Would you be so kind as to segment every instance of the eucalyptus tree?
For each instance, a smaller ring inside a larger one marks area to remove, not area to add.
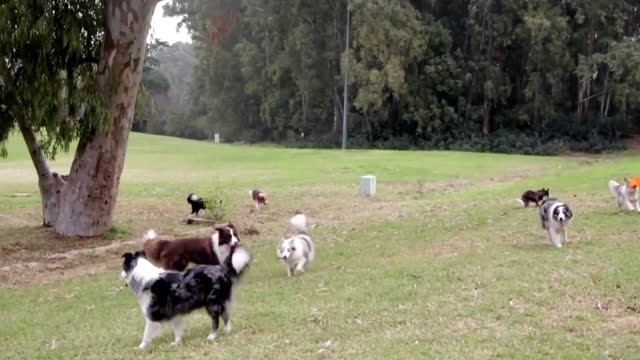
[[[0,143],[6,141],[12,129],[19,129],[25,141],[36,171],[42,200],[43,224],[64,235],[98,236],[111,227],[142,70],[147,36],[152,16],[158,0],[32,0],[9,0],[0,3]],[[65,175],[51,169],[48,162],[59,150],[68,150],[73,141],[78,141],[71,167]]]

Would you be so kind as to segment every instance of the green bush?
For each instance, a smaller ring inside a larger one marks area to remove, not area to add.
[[[206,217],[214,220],[217,222],[222,222],[227,220],[232,211],[231,198],[227,192],[220,187],[218,185],[209,191],[203,193],[203,198],[205,199],[206,213]]]

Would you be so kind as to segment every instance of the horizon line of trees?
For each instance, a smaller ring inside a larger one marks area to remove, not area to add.
[[[599,151],[615,147],[619,139],[636,133],[640,111],[640,2],[629,0],[472,0],[352,0],[351,50],[345,52],[346,0],[330,0],[321,2],[264,0],[177,0],[164,7],[170,15],[184,15],[184,25],[192,32],[194,54],[198,61],[193,70],[190,99],[182,106],[168,112],[165,125],[159,132],[177,136],[205,139],[219,131],[226,140],[251,142],[270,141],[302,146],[338,147],[341,136],[343,75],[348,68],[349,96],[349,144],[356,147],[431,148],[551,154],[563,150]]]

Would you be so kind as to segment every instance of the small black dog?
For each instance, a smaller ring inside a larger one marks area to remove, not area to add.
[[[534,202],[538,208],[540,202],[546,197],[549,198],[549,189],[542,188],[542,189],[536,191],[528,190],[523,193],[519,201],[524,207],[528,207],[529,203]]]
[[[197,216],[200,210],[204,210],[207,209],[205,204],[205,200],[203,198],[199,198],[196,194],[192,193],[190,193],[187,198],[187,201],[191,206],[192,211],[191,214],[195,214]]]

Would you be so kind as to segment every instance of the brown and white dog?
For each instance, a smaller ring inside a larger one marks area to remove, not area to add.
[[[182,271],[187,267],[190,262],[197,264],[218,265],[222,263],[231,251],[240,241],[236,230],[233,224],[230,223],[225,225],[220,225],[215,228],[215,232],[210,236],[204,237],[194,237],[170,240],[157,239],[157,233],[152,229],[147,231],[144,236],[143,248],[147,258],[157,265],[165,269],[171,270]]]
[[[268,201],[265,193],[257,189],[252,190],[248,192],[252,197],[252,199],[254,202],[256,209],[259,210],[260,205],[268,205]]]

